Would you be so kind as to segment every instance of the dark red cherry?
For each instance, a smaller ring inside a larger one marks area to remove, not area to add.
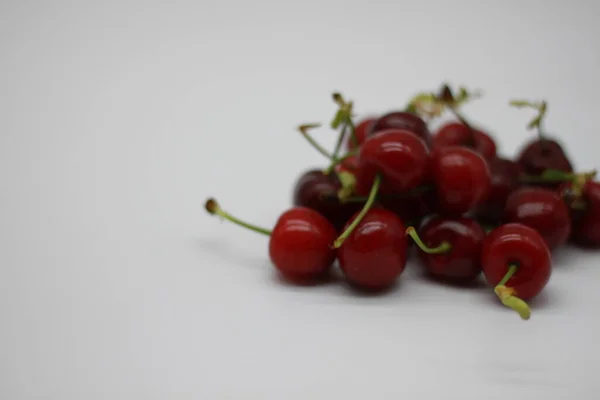
[[[415,134],[422,139],[427,146],[429,146],[431,142],[431,135],[427,124],[417,115],[409,112],[399,111],[391,112],[382,116],[373,123],[369,132],[369,137],[379,132],[391,129],[407,130]]]
[[[355,134],[358,145],[355,145],[354,140],[349,136],[346,142],[346,147],[349,151],[360,147],[365,140],[373,124],[377,120],[374,118],[366,118],[359,122],[356,126],[355,130]]]
[[[358,161],[358,171],[356,175],[356,192],[359,196],[366,195],[371,190],[376,174],[381,174],[382,178],[380,193],[394,193],[407,191],[415,188],[423,182],[427,175],[427,169],[429,158],[429,154],[426,144],[418,137],[409,131],[403,130],[390,129],[369,137],[363,144],[360,149]]]
[[[481,155],[466,147],[450,146],[436,149],[432,152],[431,161],[431,173],[437,192],[439,214],[457,216],[462,215],[473,209],[481,203],[487,194],[491,180],[490,172],[486,162]]]
[[[528,143],[521,151],[517,158],[517,162],[521,167],[524,174],[532,176],[539,176],[545,171],[551,169],[566,172],[573,172],[572,164],[569,159],[560,143],[554,140],[546,139],[537,139]],[[550,187],[556,187],[560,185],[555,182],[538,182],[530,185]]]
[[[457,283],[464,283],[475,280],[481,273],[481,252],[483,241],[486,235],[481,226],[475,221],[469,218],[453,218],[433,217],[425,222],[419,231],[418,237],[412,232],[419,246],[418,253],[419,257],[427,272],[436,279]]]
[[[482,264],[483,272],[489,284],[494,287],[496,294],[506,306],[514,309],[525,319],[529,319],[529,307],[522,301],[533,298],[541,292],[549,281],[551,274],[551,255],[545,241],[537,231],[525,225],[516,223],[509,223],[501,226],[490,232],[484,240],[482,252]]]
[[[459,122],[451,122],[442,126],[432,138],[432,148],[452,146],[464,146],[472,149],[483,156],[485,160],[492,161],[496,156],[496,145],[493,139],[486,133],[478,129],[472,129],[468,126]]]
[[[236,218],[222,210],[215,199],[209,199],[204,206],[209,213],[219,216],[245,228],[270,236],[269,245],[269,255],[273,264],[284,277],[296,282],[310,281],[323,276],[328,272],[336,257],[336,251],[332,248],[332,244],[337,234],[333,226],[320,213],[305,207],[294,207],[281,214],[272,231],[247,223]]]
[[[478,206],[475,214],[478,220],[491,224],[496,224],[500,222],[503,217],[506,201],[509,195],[520,186],[519,179],[521,172],[520,166],[512,160],[501,158],[496,158],[488,163],[491,175],[491,184],[484,201]]]
[[[338,195],[341,185],[335,173],[326,175],[320,170],[309,170],[300,176],[293,190],[293,204],[296,206],[303,206],[315,210],[326,218],[339,232],[350,218],[362,207],[359,203],[344,203],[340,202]]]
[[[415,193],[407,193],[399,195],[395,195],[381,196],[379,200],[381,206],[397,215],[403,221],[411,225],[418,225],[423,218],[435,212],[437,201],[435,190],[432,184],[425,183],[422,190],[417,189]]]
[[[567,198],[568,204],[573,206],[571,210],[572,220],[572,225],[571,240],[577,244],[586,247],[600,247],[600,183],[593,181],[589,181],[584,184],[580,199]],[[577,206],[573,200],[582,200],[581,206]],[[572,185],[568,183],[568,188]]]
[[[384,289],[392,285],[403,271],[405,267],[407,256],[407,243],[404,224],[394,213],[381,208],[371,208],[338,250],[338,257],[341,269],[347,279],[352,285],[365,289],[377,290]]]
[[[523,187],[511,193],[507,199],[504,216],[504,221],[508,223],[519,223],[530,227],[536,230],[544,239],[548,247],[552,250],[567,242],[571,229],[571,225],[570,214],[567,206],[558,193],[545,188]]]

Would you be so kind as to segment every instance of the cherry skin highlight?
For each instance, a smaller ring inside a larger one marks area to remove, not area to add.
[[[570,214],[567,206],[560,196],[555,192],[544,188],[524,187],[513,192],[507,199],[504,217],[504,222],[520,223],[536,230],[544,239],[548,247],[553,250],[565,243],[569,237],[571,229],[571,223]]]
[[[344,242],[338,250],[338,258],[341,269],[349,283],[359,288],[371,290],[380,290],[390,287],[404,270],[407,257],[407,240],[405,236],[405,228],[403,223],[396,215],[389,211],[381,208],[371,208],[358,225]]]
[[[355,132],[355,136],[358,143],[356,146],[352,137],[348,137],[346,144],[346,148],[349,150],[353,150],[361,146],[366,139],[373,125],[376,120],[375,118],[366,118],[361,121],[356,125]]]
[[[481,226],[475,221],[469,218],[454,218],[432,217],[419,230],[419,235],[423,243],[430,248],[435,248],[446,242],[449,246],[449,250],[437,253],[429,253],[420,248],[418,250],[419,257],[428,274],[436,279],[453,283],[467,283],[476,279],[481,274],[481,252],[484,239],[486,235]]]
[[[491,180],[490,187],[484,201],[478,206],[475,215],[478,220],[490,224],[497,224],[502,220],[507,199],[510,194],[520,186],[519,179],[521,172],[520,166],[512,160],[501,158],[497,158],[487,164],[490,166]]]
[[[431,173],[437,192],[439,214],[450,216],[460,216],[473,209],[483,201],[489,189],[491,181],[490,172],[486,162],[479,154],[468,148],[457,146],[450,146],[436,149],[432,152],[431,163]]]
[[[341,230],[351,216],[352,217],[360,208],[360,204],[354,203],[344,203],[340,202],[338,195],[341,185],[337,177],[334,173],[326,175],[320,170],[309,170],[300,176],[294,188],[293,195],[293,204],[296,206],[303,206],[314,210],[325,217],[338,231]]]
[[[484,159],[491,161],[496,157],[496,144],[490,136],[481,130],[475,129],[471,130],[469,126],[459,122],[451,122],[442,126],[432,138],[432,148],[452,146],[464,146],[472,149],[483,156]]]
[[[431,134],[427,125],[424,120],[415,114],[409,112],[399,111],[391,112],[382,116],[373,123],[367,136],[371,136],[383,131],[391,129],[407,130],[413,133],[423,140],[428,147],[431,143]]]
[[[482,256],[482,268],[487,281],[492,286],[498,285],[507,273],[511,265],[517,265],[516,272],[506,281],[505,286],[514,290],[514,295],[524,300],[531,299],[540,293],[549,281],[551,274],[551,257],[550,252],[542,236],[532,228],[516,223],[510,223],[498,227],[488,234],[483,243]]]
[[[426,144],[412,132],[404,130],[390,129],[368,138],[361,146],[358,159],[358,170],[356,176],[356,193],[360,196],[366,195],[370,191],[376,175],[380,173],[383,178],[380,191],[381,194],[404,192],[415,188],[425,181],[428,170],[429,154]]]

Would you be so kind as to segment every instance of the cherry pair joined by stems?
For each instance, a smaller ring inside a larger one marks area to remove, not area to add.
[[[519,313],[522,319],[530,319],[530,309],[526,302],[539,294],[547,284],[551,275],[551,255],[545,241],[539,233],[530,227],[517,223],[509,223],[494,229],[487,235],[483,242],[481,263],[484,275],[488,283],[494,287],[494,291],[503,304]]]
[[[417,232],[414,227],[407,228],[406,234],[412,237],[418,248],[418,255],[428,274],[438,280],[461,284],[467,283],[476,279],[481,274],[481,254],[482,244],[485,237],[485,231],[477,222],[469,218],[454,218],[432,217]]]
[[[310,281],[325,276],[336,258],[336,251],[330,246],[336,236],[336,231],[326,218],[314,210],[304,207],[294,207],[286,211],[280,216],[272,231],[240,220],[224,211],[219,205],[216,200],[212,198],[206,201],[205,208],[211,214],[216,215],[255,232],[269,236],[269,255],[273,264],[287,279],[300,282]]]
[[[437,191],[438,207],[438,213],[445,215],[454,216],[462,215],[473,209],[483,201],[489,190],[491,179],[489,168],[482,156],[470,149],[460,146],[450,146],[434,149],[431,156],[431,175]]]
[[[538,137],[525,145],[517,157],[517,161],[522,168],[524,173],[528,175],[538,175],[549,169],[565,172],[573,172],[573,167],[562,145],[557,141],[548,137],[544,131],[542,126],[547,110],[547,104],[545,101],[537,102],[531,102],[523,100],[516,100],[509,103],[513,106],[520,108],[534,108],[538,113],[531,122],[527,126],[528,129],[537,129]],[[553,187],[557,185],[553,182],[537,182],[536,185]]]

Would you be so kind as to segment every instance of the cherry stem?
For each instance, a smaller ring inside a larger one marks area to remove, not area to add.
[[[546,139],[542,128],[542,124],[545,116],[547,112],[547,101],[533,102],[525,100],[512,100],[509,105],[519,108],[530,108],[535,110],[539,113],[528,123],[527,128],[530,129],[536,128],[537,130],[538,137],[542,145],[545,146]]]
[[[389,200],[410,198],[420,194],[434,189],[434,186],[430,185],[423,185],[402,193],[392,194],[388,194],[380,196],[380,200]],[[344,202],[365,202],[368,197],[362,196],[351,196],[343,199]]]
[[[306,124],[298,127],[298,129],[303,136],[309,143],[314,148],[320,153],[327,158],[331,160],[334,157],[318,143],[308,132],[309,130],[320,126],[320,124]]]
[[[338,156],[347,133],[347,125],[343,125],[343,126],[339,133],[337,142],[336,143],[332,157],[333,160],[338,160]]]
[[[523,182],[570,182],[582,184],[596,177],[597,171],[595,170],[578,174],[551,169],[546,169],[542,174],[538,176],[532,175],[522,175],[519,179]]]
[[[518,270],[518,265],[511,264],[506,274],[494,289],[495,293],[503,304],[507,307],[512,309],[518,313],[522,319],[527,320],[530,318],[531,311],[527,303],[513,294],[515,294],[514,288],[506,287],[505,285]]]
[[[359,225],[373,205],[376,199],[382,180],[381,175],[377,174],[375,178],[368,197],[361,211],[360,212],[348,227],[334,242],[333,247],[335,248],[339,248],[347,238],[351,235],[355,228]]]
[[[253,231],[259,233],[269,236],[271,235],[272,231],[243,221],[229,214],[222,209],[214,198],[211,198],[206,201],[205,206],[206,211],[211,214],[219,216],[225,219],[238,225]]]
[[[337,165],[341,164],[348,159],[357,155],[358,154],[358,150],[352,150],[347,153],[343,156],[339,158],[335,158],[329,166],[325,169],[323,173],[328,176],[334,169]]]
[[[438,254],[445,253],[451,250],[452,246],[449,242],[444,241],[434,248],[429,247],[422,241],[417,232],[413,226],[409,226],[406,230],[405,233],[411,237],[420,249],[424,252],[428,254]]]

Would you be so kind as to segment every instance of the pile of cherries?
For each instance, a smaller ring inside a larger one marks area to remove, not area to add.
[[[496,142],[491,135],[467,121],[460,111],[461,105],[479,95],[462,88],[454,92],[445,84],[438,93],[423,93],[413,97],[405,108],[354,123],[353,104],[337,93],[332,96],[338,108],[330,127],[340,133],[332,154],[322,147],[308,132],[320,124],[301,125],[299,130],[312,146],[325,156],[330,164],[325,169],[305,171],[294,187],[293,206],[281,215],[272,230],[261,228],[237,219],[221,209],[215,198],[206,201],[206,210],[247,228],[269,236],[269,255],[274,266],[289,280],[299,283],[315,282],[327,278],[336,259],[347,282],[360,289],[380,291],[391,287],[404,270],[411,245],[415,244],[420,263],[431,278],[460,286],[477,280],[481,273],[504,305],[516,311],[524,319],[529,319],[530,309],[526,301],[538,295],[548,283],[552,268],[552,252],[568,241],[580,246],[595,247],[600,246],[600,184],[594,181],[595,173],[575,173],[565,149],[557,140],[547,136],[541,125],[547,110],[546,102],[512,101],[511,106],[535,108],[537,114],[527,127],[537,130],[538,136],[525,145],[514,160],[497,155]],[[430,121],[448,112],[454,117],[434,133],[430,133]]]

